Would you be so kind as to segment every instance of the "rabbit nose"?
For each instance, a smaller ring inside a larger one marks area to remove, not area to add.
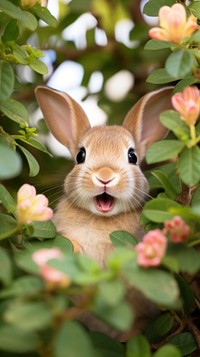
[[[113,185],[117,183],[119,180],[118,174],[111,169],[106,167],[103,167],[93,174],[93,181],[98,187],[100,183],[104,185],[107,185],[112,183]]]
[[[113,176],[111,179],[106,180],[106,181],[101,179],[98,177],[96,177],[97,179],[98,180],[105,185],[106,185],[111,182],[114,178]]]

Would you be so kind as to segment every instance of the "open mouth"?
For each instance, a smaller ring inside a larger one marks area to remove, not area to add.
[[[112,210],[114,203],[114,197],[113,197],[105,192],[104,193],[99,195],[95,197],[96,201],[96,206],[98,211],[104,213],[110,212]]]

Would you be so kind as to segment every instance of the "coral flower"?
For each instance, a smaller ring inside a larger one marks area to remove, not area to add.
[[[158,266],[160,263],[165,254],[167,245],[167,239],[161,230],[157,229],[150,231],[144,236],[143,241],[139,243],[136,245],[137,259],[138,264],[144,268],[152,266]]]
[[[59,259],[59,260],[63,258],[63,253],[57,248],[44,248],[46,249],[42,249],[35,251],[32,255],[32,260],[39,266],[40,272],[41,275],[44,280],[48,282],[49,286],[49,287],[53,287],[57,286],[62,287],[66,287],[70,285],[70,279],[63,273],[47,264],[49,260],[54,259]]]
[[[150,29],[149,34],[150,37],[156,40],[170,41],[176,44],[181,43],[185,38],[190,37],[192,33],[198,29],[198,25],[195,16],[191,15],[187,18],[186,11],[183,5],[179,4],[174,4],[172,7],[166,6],[161,7],[159,11],[159,17],[160,27],[157,27]]]
[[[176,216],[170,221],[166,221],[164,225],[164,231],[166,234],[169,233],[170,239],[172,242],[177,243],[182,243],[188,236],[190,229],[189,227],[183,220],[180,216]]]
[[[34,221],[46,221],[52,218],[53,214],[53,213],[52,209],[48,207],[48,199],[42,194],[40,194],[36,195],[36,191],[35,187],[28,184],[24,184],[18,191],[17,196],[17,209],[16,213],[18,218],[18,222],[21,223],[28,223],[28,224]]]
[[[187,87],[180,93],[176,93],[172,98],[172,104],[176,111],[178,111],[181,115],[182,120],[183,120],[190,126],[195,124],[199,116],[200,112],[200,92],[197,87],[193,86],[194,87]]]

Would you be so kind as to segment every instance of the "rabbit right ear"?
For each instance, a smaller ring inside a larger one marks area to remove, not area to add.
[[[36,97],[41,109],[48,126],[51,132],[58,141],[69,149],[73,156],[79,144],[80,140],[86,132],[91,127],[88,119],[84,111],[79,104],[75,101],[68,95],[63,92],[58,91],[48,87],[40,86],[35,89]]]
[[[136,103],[128,113],[122,125],[131,132],[135,140],[140,160],[142,160],[149,146],[156,141],[163,139],[168,133],[168,129],[162,125],[159,119],[160,114],[164,111],[172,108],[171,99],[173,87],[166,87],[146,94]]]

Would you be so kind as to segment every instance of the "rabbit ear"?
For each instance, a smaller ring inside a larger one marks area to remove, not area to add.
[[[36,97],[41,109],[48,126],[51,132],[58,141],[69,149],[72,155],[77,148],[79,142],[82,137],[86,131],[90,129],[89,121],[85,113],[79,104],[75,101],[68,95],[48,87],[39,86],[35,89]]]
[[[136,147],[139,152],[141,160],[144,156],[146,151],[151,144],[156,141],[161,139],[167,135],[168,129],[164,127],[161,123],[159,119],[160,113],[168,109],[172,109],[171,99],[173,87],[166,87],[149,93],[143,96],[132,108],[128,113],[122,125],[131,132],[136,142]]]

